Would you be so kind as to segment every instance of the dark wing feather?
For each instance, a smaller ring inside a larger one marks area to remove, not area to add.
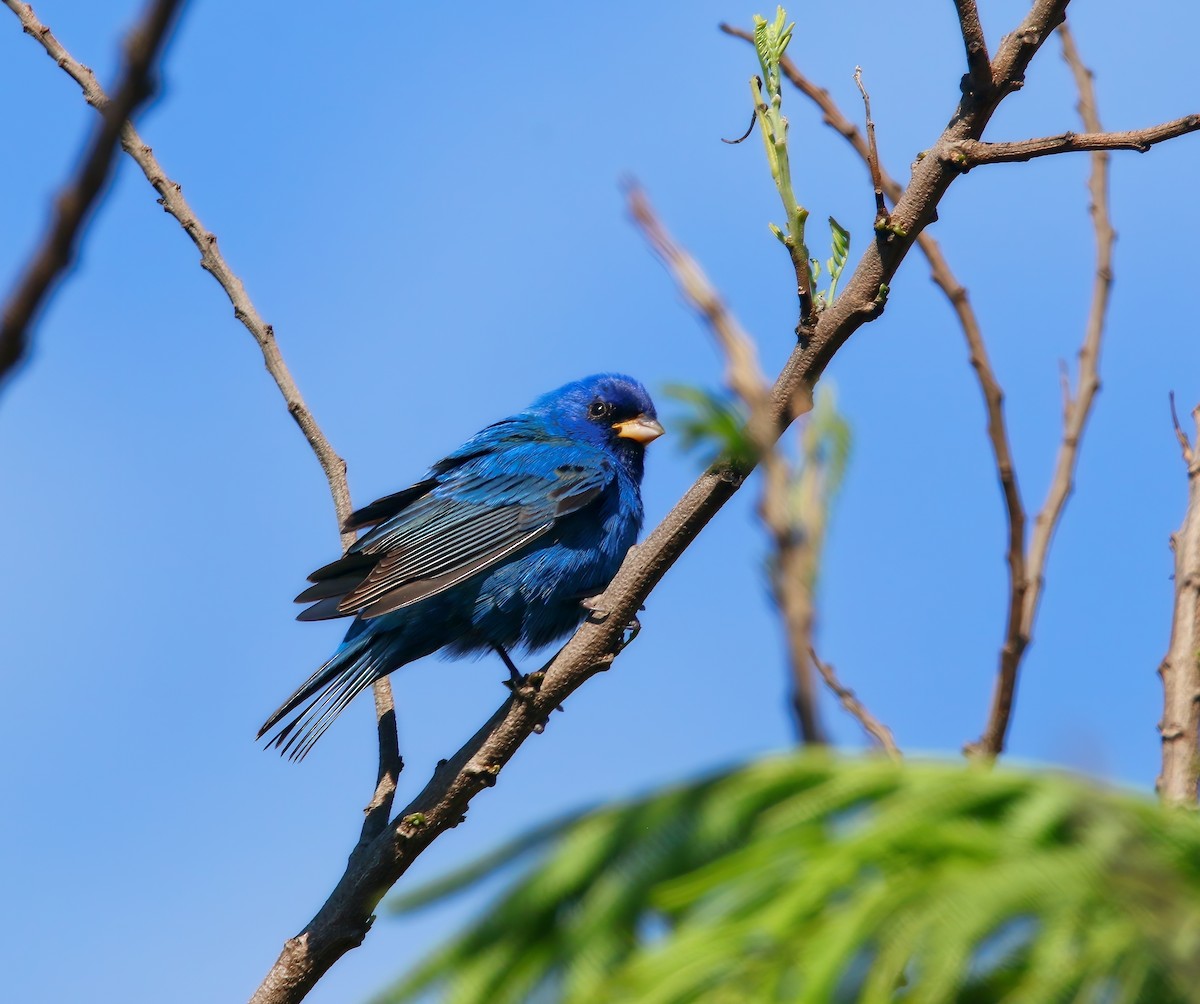
[[[376,525],[399,514],[435,487],[438,483],[436,478],[428,478],[403,490],[381,498],[353,512],[343,524],[342,531],[347,532]]]
[[[340,618],[350,616],[339,608],[342,596],[338,595],[324,598],[314,603],[297,615],[296,620],[306,622]]]
[[[575,464],[547,465],[543,455],[520,471],[505,470],[495,475],[473,462],[445,475],[428,490],[429,481],[359,510],[381,520],[342,558],[314,572],[310,579],[315,583],[296,599],[315,604],[299,616],[304,621],[359,614],[368,618],[392,612],[439,593],[492,566],[551,530],[556,520],[597,500],[613,477],[611,466],[603,459],[589,465]],[[403,507],[386,519],[381,514],[402,500]]]
[[[365,619],[391,612],[448,589],[498,562],[544,534],[554,524],[548,523],[525,535],[513,538],[463,564],[458,565],[438,574],[415,579],[405,579],[397,575],[400,583],[385,588],[382,582],[371,594],[380,597],[372,602],[369,597],[358,598],[357,592],[346,597],[344,604],[362,605],[361,614]],[[364,589],[369,583],[364,583],[360,590]]]
[[[344,574],[336,575],[318,581],[301,592],[294,600],[298,603],[308,603],[327,598],[343,596],[352,590],[362,582],[364,577],[362,571],[352,571]],[[368,565],[368,571],[372,566]]]

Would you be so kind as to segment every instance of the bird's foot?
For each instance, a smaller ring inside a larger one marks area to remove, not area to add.
[[[636,637],[640,634],[641,626],[639,618],[635,615],[627,624],[616,648],[616,654],[620,653],[634,641]]]
[[[545,666],[543,669],[528,674],[524,679],[525,687],[519,695],[523,699],[530,700],[538,693],[545,678]],[[533,733],[542,734],[549,720],[548,716],[533,725]],[[564,710],[561,704],[556,704],[553,710],[560,711]]]
[[[527,703],[532,701],[537,692],[537,687],[530,682],[535,673],[528,676],[518,676],[502,680],[503,686],[509,690],[515,698]]]
[[[588,619],[596,623],[601,623],[609,617],[609,612],[600,602],[602,598],[603,594],[598,594],[593,596],[584,598],[580,600],[580,606],[588,612]]]
[[[543,674],[539,672],[526,675],[521,673],[502,645],[494,644],[493,649],[499,654],[510,674],[509,679],[502,681],[503,685],[511,691],[514,697],[527,702],[531,701],[536,692]],[[537,677],[536,684],[533,677]]]
[[[611,611],[607,609],[599,602],[604,594],[585,598],[580,601],[580,605],[590,614],[588,619],[596,623],[603,623],[610,615]],[[641,626],[636,614],[627,624],[621,640],[617,648],[618,653],[628,646],[640,632]],[[638,609],[640,613],[646,609],[644,603]]]

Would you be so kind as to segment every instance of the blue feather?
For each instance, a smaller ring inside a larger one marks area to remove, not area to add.
[[[538,399],[528,409],[485,428],[438,463],[416,484],[356,511],[345,528],[367,530],[343,557],[315,571],[297,601],[311,604],[298,619],[355,618],[338,650],[264,723],[258,737],[277,729],[274,745],[301,759],[350,701],[375,681],[414,660],[441,650],[455,655],[518,647],[531,651],[558,641],[573,631],[587,614],[580,601],[605,589],[641,530],[644,445],[662,432],[650,397],[638,381],[617,374],[600,374],[566,385]]]

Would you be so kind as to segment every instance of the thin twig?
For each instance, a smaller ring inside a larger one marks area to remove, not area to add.
[[[1066,360],[1060,358],[1058,362],[1062,405],[1062,420],[1064,424],[1069,420],[1072,404],[1072,395],[1070,369]]]
[[[631,185],[627,194],[631,216],[689,301],[706,322],[726,362],[726,382],[747,407],[746,433],[759,459],[764,484],[759,513],[772,539],[775,569],[770,582],[784,622],[793,686],[793,699],[801,740],[808,744],[827,744],[827,735],[820,722],[809,656],[814,618],[811,594],[806,587],[806,556],[791,521],[789,499],[792,477],[788,464],[775,445],[777,424],[770,411],[771,389],[760,368],[754,344],[692,256],[673,240],[640,188]],[[808,411],[812,401],[804,399],[799,410]]]
[[[865,111],[865,122],[867,138],[867,160],[873,186],[875,203],[875,228],[877,232],[887,228],[888,214],[884,198],[882,176],[876,141],[875,128],[871,112],[869,94],[863,82],[861,66],[855,66],[854,79],[862,97]]]
[[[202,265],[221,285],[234,308],[235,317],[246,327],[261,350],[266,367],[283,395],[288,408],[322,466],[329,484],[340,527],[352,509],[345,474],[345,463],[328,442],[309,410],[277,347],[272,327],[263,321],[240,280],[219,251],[216,235],[204,227],[182,194],[180,185],[170,179],[132,124],[125,122],[120,133],[121,146],[139,166],[160,197],[159,202],[180,224],[200,252]],[[108,99],[91,70],[74,59],[45,25],[36,18],[30,5],[13,0],[1,0],[18,16],[26,32],[43,46],[51,58],[80,85],[89,104],[102,111]],[[343,544],[353,543],[354,536],[343,534]]]
[[[54,215],[40,243],[0,313],[0,380],[11,371],[28,353],[29,327],[76,256],[77,246],[92,208],[111,173],[122,126],[153,93],[155,86],[155,63],[168,38],[182,0],[153,0],[124,42],[124,60],[114,99],[107,103],[73,177],[62,188],[54,201]]]
[[[1173,425],[1180,444],[1188,478],[1188,502],[1181,528],[1170,538],[1174,556],[1174,605],[1169,647],[1158,671],[1162,680],[1164,708],[1159,728],[1162,744],[1162,767],[1156,786],[1161,798],[1168,804],[1196,806],[1200,776],[1200,450],[1190,442],[1180,426],[1172,393],[1170,402]],[[1192,412],[1200,444],[1200,406]]]
[[[370,801],[364,809],[364,817],[359,844],[366,844],[385,830],[389,821],[399,775],[405,767],[399,746],[398,726],[390,683],[385,687],[372,687],[373,692],[378,751],[376,788]]]
[[[770,399],[770,387],[759,365],[754,344],[732,313],[728,310],[696,261],[674,241],[653,210],[640,187],[630,184],[627,188],[627,204],[632,217],[653,249],[671,273],[694,309],[702,316],[718,343],[727,364],[726,375],[729,385],[748,407],[752,416],[761,420],[750,424],[748,433],[757,448],[767,436],[773,442],[770,426],[763,428],[761,418],[767,411]]]
[[[964,91],[968,87],[976,93],[981,93],[992,86],[992,72],[988,49],[975,0],[955,0],[955,4],[967,59],[968,73],[964,79]]]
[[[894,760],[902,760],[902,754],[890,729],[875,717],[857,698],[853,691],[843,685],[837,677],[833,667],[820,659],[815,650],[810,650],[810,657],[825,683],[839,700],[842,706],[883,749]]]
[[[1045,579],[1045,568],[1052,540],[1072,490],[1082,437],[1099,387],[1099,357],[1113,278],[1112,257],[1116,235],[1109,216],[1108,178],[1109,154],[1099,149],[1092,153],[1088,186],[1096,249],[1094,276],[1083,341],[1079,353],[1079,369],[1076,391],[1066,399],[1063,431],[1047,496],[1033,524],[1026,559],[1026,580],[1018,633],[1007,634],[987,722],[981,738],[966,749],[992,758],[1002,753],[1011,716],[1021,658],[1032,637]],[[1092,73],[1082,62],[1065,21],[1058,29],[1064,57],[1074,78],[1080,96],[1077,108],[1086,129],[1096,133],[1100,128]]]
[[[1171,121],[1141,129],[1116,132],[1089,131],[1081,134],[1067,132],[1054,136],[1007,142],[986,142],[975,140],[966,140],[947,146],[943,155],[964,172],[982,165],[1023,162],[1040,157],[1068,153],[1125,150],[1147,153],[1154,145],[1200,130],[1200,114],[1193,113]]]
[[[334,450],[306,404],[277,345],[272,326],[264,322],[239,279],[219,251],[216,235],[204,227],[184,197],[179,184],[171,180],[131,123],[122,119],[120,142],[160,196],[159,202],[179,223],[201,253],[200,265],[220,283],[234,308],[235,317],[244,325],[260,348],[264,363],[325,474],[341,531],[352,509],[344,461]],[[390,683],[385,677],[373,685],[376,702],[380,754],[377,785],[366,811],[364,834],[374,837],[386,829],[401,763],[395,737],[395,718]],[[19,18],[26,33],[39,42],[54,61],[81,86],[86,102],[103,112],[109,101],[92,71],[75,60],[48,28],[36,18],[30,5],[13,0],[2,0]],[[356,537],[353,533],[341,532],[342,547],[348,547]]]
[[[810,655],[816,615],[812,585],[812,568],[815,558],[812,543],[791,524],[785,507],[790,484],[788,465],[780,460],[777,464],[783,476],[768,477],[765,467],[763,491],[759,512],[774,542],[773,567],[770,579],[773,597],[782,614],[791,680],[791,703],[800,740],[804,745],[830,745],[829,735],[821,719],[816,686],[813,675],[814,664]]]
[[[1174,390],[1168,393],[1169,406],[1174,432],[1181,448],[1184,463],[1190,465],[1192,461],[1192,445],[1182,427],[1177,412]]]
[[[815,630],[816,608],[814,591],[820,542],[823,537],[823,514],[818,503],[808,506],[804,514],[809,523],[802,523],[792,499],[802,491],[814,504],[819,496],[818,482],[822,474],[817,463],[802,461],[797,473],[776,447],[762,460],[763,482],[759,514],[772,539],[769,580],[774,600],[782,615],[791,681],[791,703],[800,741],[807,745],[829,745],[829,736],[821,720],[811,652]]]

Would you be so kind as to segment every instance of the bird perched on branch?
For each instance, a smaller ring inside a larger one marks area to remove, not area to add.
[[[415,485],[371,503],[348,517],[344,530],[367,530],[341,558],[315,571],[296,602],[311,603],[298,620],[356,617],[338,649],[261,727],[258,738],[278,728],[273,744],[294,759],[301,759],[350,701],[375,681],[410,662],[439,650],[459,654],[496,650],[516,680],[519,676],[507,650],[517,646],[533,651],[573,632],[588,613],[581,601],[604,590],[642,527],[643,509],[640,493],[645,446],[664,432],[648,393],[636,380],[617,374],[599,374],[571,383],[539,398],[528,409],[488,426],[434,466]]]

